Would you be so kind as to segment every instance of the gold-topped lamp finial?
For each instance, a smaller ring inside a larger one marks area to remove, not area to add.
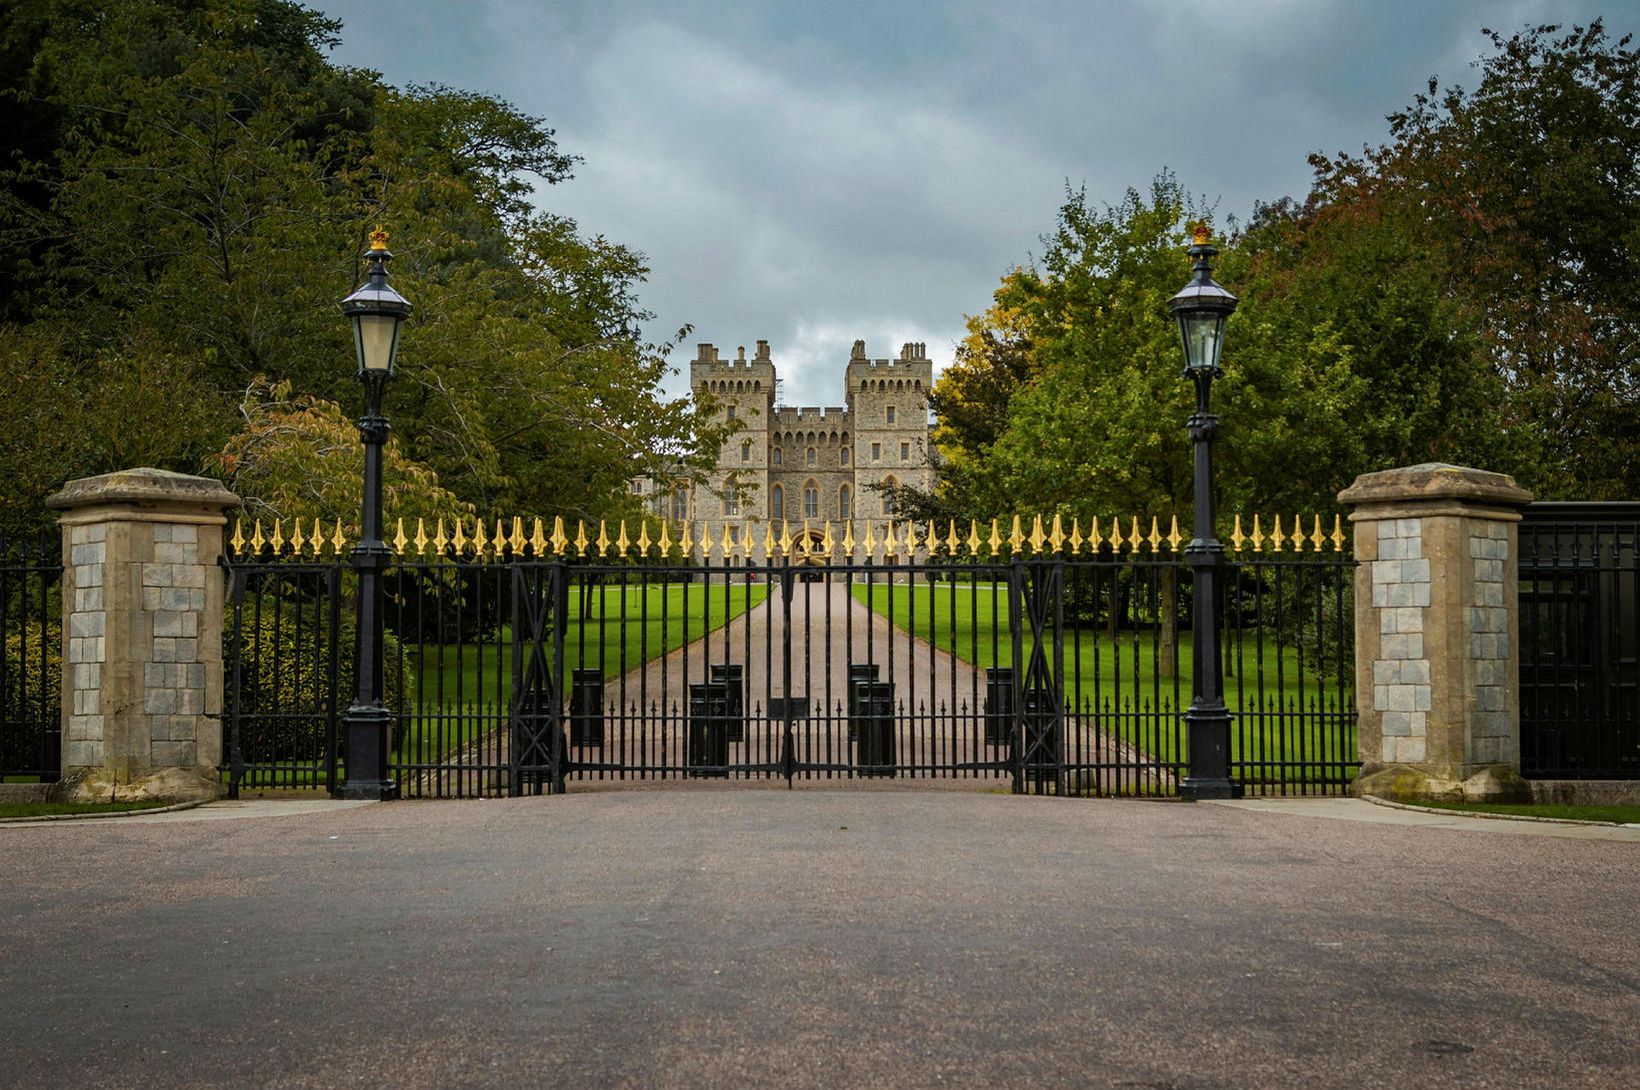
[[[387,250],[390,235],[380,223],[369,235],[370,249],[373,253]]]
[[[1192,241],[1195,246],[1204,246],[1209,244],[1211,240],[1211,235],[1208,227],[1205,222],[1197,222],[1192,229]]]

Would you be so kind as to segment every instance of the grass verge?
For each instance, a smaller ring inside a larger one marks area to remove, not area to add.
[[[572,588],[563,643],[566,683],[572,669],[597,668],[608,681],[716,630],[765,600],[768,584],[676,584]],[[503,626],[495,634],[466,645],[419,645],[406,636],[407,653],[418,668],[409,711],[402,716],[400,752],[405,759],[428,763],[474,743],[505,721],[511,696],[513,663],[511,627]]]
[[[1313,663],[1301,663],[1296,648],[1264,649],[1262,669],[1251,646],[1233,652],[1224,680],[1225,700],[1233,716],[1231,754],[1240,778],[1265,782],[1338,780],[1356,757],[1353,692],[1339,692],[1335,681],[1318,679]],[[1113,639],[1101,628],[1074,628],[1067,622],[1064,633],[1064,687],[1067,703],[1090,706],[1108,731],[1164,762],[1182,762],[1186,752],[1182,716],[1192,694],[1192,638],[1188,631],[1178,633],[1174,670],[1158,669],[1162,656],[1158,631],[1125,629]],[[853,596],[895,625],[978,668],[1013,665],[1013,649],[1009,605],[1004,585],[973,584],[953,592],[949,584],[853,585]],[[1027,633],[1021,652],[1022,661],[1034,644]]]
[[[1578,820],[1622,824],[1640,824],[1640,805],[1509,804],[1471,803],[1420,800],[1417,805],[1430,808],[1460,812],[1488,813],[1512,816]]]

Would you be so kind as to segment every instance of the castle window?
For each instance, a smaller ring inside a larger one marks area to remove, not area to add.
[[[806,454],[806,464],[809,466],[816,466],[817,454],[815,447],[808,447]]]
[[[729,526],[729,535],[731,544],[738,544],[740,539],[739,526]]]
[[[847,446],[841,447],[840,454],[841,464],[845,466],[850,465],[850,450]]]
[[[772,456],[773,464],[778,466],[782,464],[782,448],[776,447],[773,449]]]
[[[803,493],[803,510],[805,519],[815,519],[819,517],[818,488],[811,482],[806,484]]]
[[[741,461],[744,463],[751,461],[751,443],[748,439],[741,444]]]
[[[882,513],[885,517],[894,515],[892,490],[898,486],[898,481],[891,475],[883,479],[882,504]]]
[[[686,490],[680,488],[674,492],[672,499],[672,518],[676,521],[685,521],[688,517],[688,498]]]
[[[736,418],[736,407],[732,405],[727,407],[726,414],[726,419],[732,421]]]
[[[881,459],[881,444],[874,441],[871,445],[871,460],[878,463]]]
[[[910,442],[902,442],[900,445],[900,456],[902,463],[910,460]]]
[[[886,407],[886,423],[891,426],[895,424],[896,420],[896,407],[891,405]]]
[[[726,481],[723,505],[723,513],[728,516],[738,516],[740,512],[738,496],[732,481]]]
[[[630,489],[632,494],[637,495],[643,494],[643,483],[641,479],[634,479],[631,483]]]
[[[778,484],[772,487],[770,515],[771,519],[784,519],[784,505],[783,488]]]
[[[848,519],[852,517],[851,497],[851,488],[847,485],[840,487],[839,496],[839,514],[842,519]]]

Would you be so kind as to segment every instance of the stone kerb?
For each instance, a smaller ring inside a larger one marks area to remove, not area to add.
[[[1362,475],[1338,499],[1351,506],[1357,568],[1355,601],[1358,747],[1363,770],[1354,791],[1397,799],[1432,798],[1527,802],[1531,792],[1519,773],[1517,522],[1531,496],[1507,475],[1443,464],[1427,464]]]
[[[145,468],[71,481],[48,501],[63,528],[63,788],[66,798],[193,798],[220,795],[222,675],[223,586],[219,568],[226,511],[240,501],[218,481]]]

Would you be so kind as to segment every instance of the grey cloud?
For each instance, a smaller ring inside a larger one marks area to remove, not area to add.
[[[985,308],[999,275],[1039,248],[1038,236],[1052,227],[1064,183],[1085,184],[1093,200],[1113,201],[1166,166],[1225,213],[1246,216],[1254,201],[1305,191],[1309,151],[1355,150],[1384,136],[1383,115],[1404,105],[1429,75],[1468,82],[1482,24],[1506,29],[1542,19],[1586,20],[1599,10],[1586,0],[1390,0],[1372,5],[1338,0],[953,2],[733,4],[487,0],[454,7],[432,0],[401,0],[387,21],[365,0],[319,0],[348,23],[340,59],[380,69],[394,82],[436,80],[499,94],[554,124],[566,149],[587,157],[575,180],[539,194],[542,205],[647,253],[653,272],[641,298],[656,314],[655,335],[692,322],[696,338],[730,346],[770,338],[792,403],[834,403],[850,340],[864,335],[874,355],[889,355],[902,340],[923,340],[943,364],[967,314]]]

